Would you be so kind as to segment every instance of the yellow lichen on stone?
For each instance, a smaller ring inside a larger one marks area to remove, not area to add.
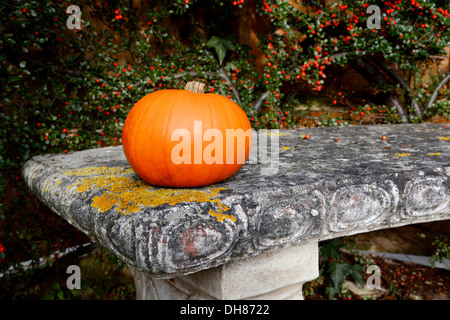
[[[95,189],[102,189],[106,191],[102,195],[94,197],[92,201],[91,206],[103,213],[115,207],[118,212],[122,214],[133,213],[139,212],[143,207],[154,207],[166,204],[173,205],[184,202],[208,202],[213,203],[217,208],[216,210],[219,214],[230,209],[221,203],[219,199],[215,199],[220,191],[226,188],[209,187],[209,190],[183,189],[173,189],[155,188],[147,184],[142,180],[137,180],[132,176],[125,176],[133,171],[131,168],[126,170],[122,167],[110,168],[100,167],[98,168],[87,168],[67,171],[65,175],[71,175],[82,176],[81,180],[76,182],[67,188],[76,187],[76,192],[81,193]],[[225,218],[235,219],[227,214],[216,218],[221,221]]]
[[[450,137],[439,137],[440,140],[446,140],[450,141]]]
[[[290,150],[292,149],[286,146],[285,146],[281,148],[283,149],[281,150]]]
[[[398,157],[403,157],[408,156],[411,154],[409,153],[395,153],[393,158],[396,159],[400,158]]]
[[[430,153],[427,155],[432,156],[439,156],[442,154],[440,153]]]
[[[230,219],[234,222],[236,222],[236,220],[233,215],[229,215],[220,213],[217,213],[210,209],[208,213],[215,217],[220,222],[221,222],[225,219]]]
[[[50,183],[55,180],[53,179],[49,181],[45,181],[44,185],[46,189],[45,188],[45,192],[48,192],[50,190],[50,186],[56,186],[61,184],[62,182],[62,180],[60,179],[53,183]]]

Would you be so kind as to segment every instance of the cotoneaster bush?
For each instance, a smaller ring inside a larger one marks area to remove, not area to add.
[[[260,48],[266,55],[267,61],[264,71],[265,84],[268,94],[266,102],[275,110],[284,108],[297,93],[294,89],[287,93],[286,87],[298,87],[305,82],[320,95],[330,96],[330,100],[340,99],[337,93],[343,91],[335,85],[338,81],[337,74],[345,68],[350,68],[358,73],[368,83],[370,91],[363,100],[360,92],[346,92],[347,96],[380,105],[384,105],[395,110],[398,121],[416,121],[422,118],[433,90],[438,86],[429,82],[425,75],[425,70],[437,60],[447,58],[444,48],[449,46],[449,37],[450,16],[442,1],[422,1],[408,0],[386,1],[295,1],[277,1],[263,0],[257,9],[269,22],[270,32],[260,37]],[[370,4],[380,7],[380,28],[369,29],[367,21],[373,14],[366,12]],[[449,90],[442,88],[441,98],[448,97]],[[422,88],[427,88],[429,93],[425,96],[420,95]],[[411,80],[417,81],[413,86]]]

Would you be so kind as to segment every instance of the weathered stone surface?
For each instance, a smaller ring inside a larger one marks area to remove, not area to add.
[[[302,289],[303,284],[314,279],[319,276],[319,252],[318,243],[313,242],[302,245],[286,247],[276,251],[267,252],[241,260],[236,261],[198,272],[169,279],[157,279],[136,271],[131,266],[130,270],[135,280],[137,300],[209,300],[213,299],[228,300],[303,300]]]
[[[136,270],[158,278],[170,278],[199,271],[272,250],[358,233],[410,224],[450,218],[450,129],[434,124],[404,124],[396,125],[319,128],[280,131],[278,135],[272,132],[268,137],[269,147],[274,136],[279,139],[279,160],[272,162],[272,175],[266,169],[271,164],[261,158],[260,149],[254,149],[258,163],[253,159],[231,178],[215,185],[202,188],[184,189],[155,188],[145,183],[130,169],[121,146],[95,149],[63,155],[37,156],[25,164],[22,173],[30,189],[54,211],[79,229],[111,250]],[[302,134],[310,134],[310,139],[300,139]],[[390,140],[381,140],[383,134]]]

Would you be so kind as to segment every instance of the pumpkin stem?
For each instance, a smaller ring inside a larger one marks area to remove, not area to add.
[[[194,93],[204,93],[205,85],[205,84],[200,82],[194,81],[189,81],[186,85],[184,89]]]

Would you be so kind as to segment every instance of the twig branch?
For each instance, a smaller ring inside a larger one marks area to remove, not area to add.
[[[434,103],[434,102],[436,99],[440,89],[449,81],[450,81],[450,72],[449,72],[446,77],[442,80],[434,91],[431,98],[430,99],[426,108],[425,107],[425,111],[426,111],[431,108]]]
[[[205,72],[191,71],[189,72],[183,72],[175,74],[171,76],[174,79],[179,79],[184,77],[187,75],[189,75],[191,77],[196,77],[200,75],[201,74],[205,74],[213,76],[217,73],[211,72]]]
[[[390,78],[399,84],[401,88],[405,91],[411,101],[411,106],[412,106],[417,117],[421,117],[422,113],[419,105],[415,99],[414,100],[413,95],[410,88],[402,78],[386,64],[387,63],[378,57],[377,56],[374,60],[374,61],[383,71],[387,73]]]
[[[223,69],[224,68],[220,68],[220,72],[219,74],[222,79],[226,81],[226,84],[230,86],[232,90],[234,97],[239,105],[241,105],[241,101],[239,92],[235,86],[234,86],[226,73]]]
[[[351,54],[355,54],[355,52],[340,52],[342,53],[333,54],[335,55],[330,55],[330,57],[334,59],[342,57],[344,57]],[[365,55],[369,52],[365,51],[358,51],[357,54],[360,55]]]
[[[219,74],[220,78],[226,81],[226,82],[232,89],[232,91],[238,104],[241,104],[241,100],[240,97],[239,92],[236,87],[232,84],[228,76],[225,71],[221,68]],[[202,72],[193,71],[189,72],[183,72],[172,75],[172,78],[175,79],[183,78],[184,76],[188,75],[191,77],[195,77],[201,74],[206,74],[212,76],[218,75],[216,74],[218,73],[210,72]],[[258,99],[254,104],[254,110],[255,114],[261,113],[260,112],[262,108],[262,103],[264,99],[268,96],[269,92],[267,91],[263,93],[262,93]]]
[[[267,90],[266,92],[262,93],[260,97],[258,99],[254,104],[254,109],[256,114],[259,114],[262,108],[262,101],[268,96],[269,92]]]
[[[349,65],[359,73],[370,83],[376,85],[385,84],[385,78],[378,69],[373,66],[370,62],[363,59],[363,58],[360,58],[349,61]],[[390,92],[385,98],[386,103],[390,106],[393,106],[396,110],[399,116],[401,121],[406,122],[408,121],[405,110],[396,97]]]
[[[172,79],[179,79],[184,77],[187,75],[191,77],[196,77],[200,75],[218,76],[223,80],[227,83],[226,84],[232,88],[232,92],[235,99],[238,104],[241,104],[241,101],[239,92],[235,86],[233,85],[225,71],[221,68],[220,67],[219,73],[213,72],[201,72],[197,71],[183,72],[171,75]]]

